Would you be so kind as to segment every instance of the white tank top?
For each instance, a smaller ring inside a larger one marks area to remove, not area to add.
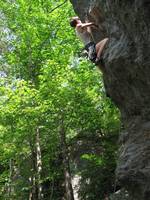
[[[91,36],[89,32],[86,30],[82,32],[79,32],[76,28],[76,33],[78,37],[84,44],[85,45],[86,45],[91,42],[93,41]]]

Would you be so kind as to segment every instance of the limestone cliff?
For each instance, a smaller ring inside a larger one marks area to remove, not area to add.
[[[130,1],[128,0],[124,1],[114,0],[71,0],[75,11],[84,22],[86,18],[93,21],[99,25],[99,31],[92,31],[96,42],[106,37],[109,37],[109,42],[103,53],[103,56],[105,69],[103,73],[104,82],[107,94],[117,106],[120,109],[125,130],[121,133],[120,140],[120,147],[118,165],[116,171],[117,178],[121,185],[129,191],[132,200],[150,200],[150,22],[150,0],[134,0]]]

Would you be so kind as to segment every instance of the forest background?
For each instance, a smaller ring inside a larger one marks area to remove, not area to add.
[[[85,58],[81,57],[81,51],[83,46],[76,37],[74,30],[70,27],[69,22],[70,18],[75,15],[71,5],[68,1],[44,0],[1,0],[0,21],[0,28],[1,32],[0,43],[0,155],[0,199],[21,200],[29,199],[30,200],[58,200],[62,199],[71,200],[75,199],[75,193],[78,189],[78,197],[82,200],[101,200],[115,190],[115,172],[117,153],[117,148],[118,133],[120,129],[119,113],[112,103],[106,96],[101,73],[98,69]],[[77,178],[77,190],[71,181]]]

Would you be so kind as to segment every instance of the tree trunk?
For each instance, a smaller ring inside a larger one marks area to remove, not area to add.
[[[37,200],[42,200],[43,196],[42,191],[41,176],[42,168],[41,151],[40,140],[40,134],[39,127],[37,127],[36,132],[36,152],[37,156],[36,161],[37,161],[36,165],[37,171],[37,187],[38,193],[37,197],[38,196]]]
[[[71,175],[69,162],[68,147],[67,149],[66,137],[64,124],[64,120],[62,119],[61,118],[60,129],[60,134],[61,144],[62,150],[63,162],[64,172],[65,182],[66,196],[66,200],[74,200],[73,190],[71,180]]]
[[[37,193],[36,178],[36,154],[35,150],[34,145],[30,143],[31,153],[31,174],[32,172],[31,177],[29,177],[30,186],[31,188],[29,194],[29,200],[37,200],[38,195]]]
[[[30,141],[31,155],[31,177],[29,177],[30,186],[31,188],[29,194],[29,200],[41,200],[42,198],[42,187],[40,182],[41,180],[41,172],[42,168],[41,155],[40,140],[38,127],[35,132],[35,137],[33,141]]]
[[[6,191],[7,189],[8,198],[9,196],[10,200],[12,199],[12,196],[14,192],[14,188],[12,184],[13,184],[13,164],[14,166],[13,162],[14,162],[11,158],[9,161],[9,180],[8,185]]]
[[[7,184],[5,191],[6,189],[6,196],[8,196],[10,200],[13,199],[16,191],[16,185],[15,185],[16,183],[20,173],[19,174],[19,170],[17,166],[16,165],[15,161],[12,159],[10,159],[9,164],[9,179],[8,186]]]

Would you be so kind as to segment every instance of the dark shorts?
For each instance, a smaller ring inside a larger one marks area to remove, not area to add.
[[[91,42],[86,45],[85,46],[86,51],[87,49],[88,54],[88,58],[93,62],[95,61],[97,56],[96,51],[96,44],[93,42]]]

